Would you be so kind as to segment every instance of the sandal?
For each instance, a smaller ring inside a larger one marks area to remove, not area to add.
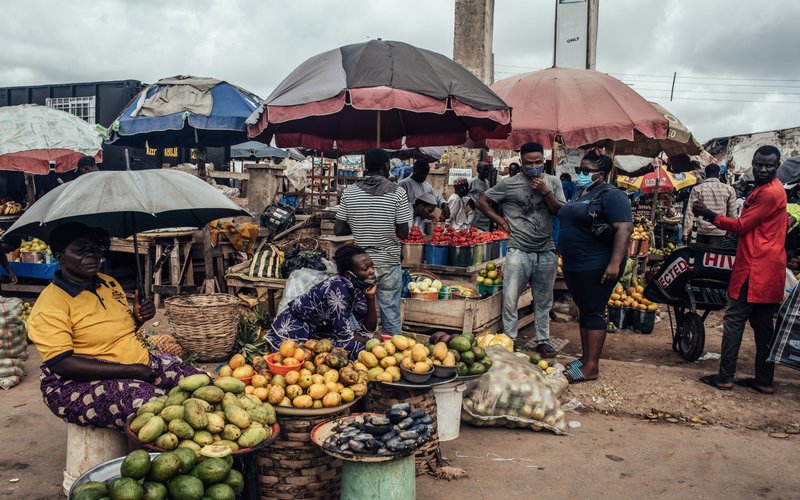
[[[578,383],[591,381],[597,379],[597,377],[591,378],[587,378],[580,369],[579,367],[574,366],[569,369],[563,372],[568,381],[570,385]]]
[[[755,378],[746,378],[734,380],[734,383],[739,386],[749,388],[755,391],[760,393],[769,395],[774,394],[775,390],[774,387],[765,386],[757,385]]]
[[[544,358],[553,358],[559,353],[548,343],[543,343],[536,346],[535,351],[539,354]]]
[[[711,386],[719,390],[729,391],[732,390],[732,386],[728,386],[722,385],[722,382],[717,374],[711,374],[713,375],[708,375],[700,377],[699,381],[703,383]]]
[[[583,366],[583,362],[579,359],[577,359],[565,364],[565,368],[568,370],[574,367],[580,368]]]

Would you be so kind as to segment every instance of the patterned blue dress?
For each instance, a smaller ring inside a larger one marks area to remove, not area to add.
[[[367,301],[363,291],[355,288],[350,280],[340,275],[336,275],[314,286],[307,292],[291,302],[288,307],[279,313],[273,322],[266,338],[276,350],[284,340],[292,339],[300,343],[312,338],[329,338],[336,347],[344,348],[353,358],[364,344],[354,339],[354,330],[350,317],[354,317],[359,323],[363,323],[367,314]]]

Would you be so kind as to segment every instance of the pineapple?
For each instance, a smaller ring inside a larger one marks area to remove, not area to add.
[[[144,338],[144,340],[147,347],[155,351],[168,353],[178,357],[183,357],[183,350],[174,337],[167,334],[154,334]]]

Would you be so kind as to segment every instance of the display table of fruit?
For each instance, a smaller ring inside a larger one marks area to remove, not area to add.
[[[51,280],[56,272],[60,267],[53,257],[50,247],[44,242],[36,237],[32,239],[22,241],[19,248],[7,254],[10,270],[19,277]],[[5,270],[0,266],[0,276],[6,276]]]

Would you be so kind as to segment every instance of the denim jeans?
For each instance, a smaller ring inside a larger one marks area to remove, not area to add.
[[[505,332],[511,339],[516,339],[518,331],[517,325],[518,315],[518,301],[527,284],[531,283],[535,319],[536,341],[537,345],[549,342],[549,327],[550,321],[549,314],[552,307],[553,297],[553,288],[557,272],[557,254],[552,250],[536,252],[524,252],[518,249],[509,248],[504,267],[502,320]]]
[[[378,286],[376,296],[380,314],[381,326],[383,333],[388,335],[392,335],[401,333],[401,322],[400,318],[401,296],[403,285],[401,265],[383,265],[381,266],[375,266],[377,286]]]

